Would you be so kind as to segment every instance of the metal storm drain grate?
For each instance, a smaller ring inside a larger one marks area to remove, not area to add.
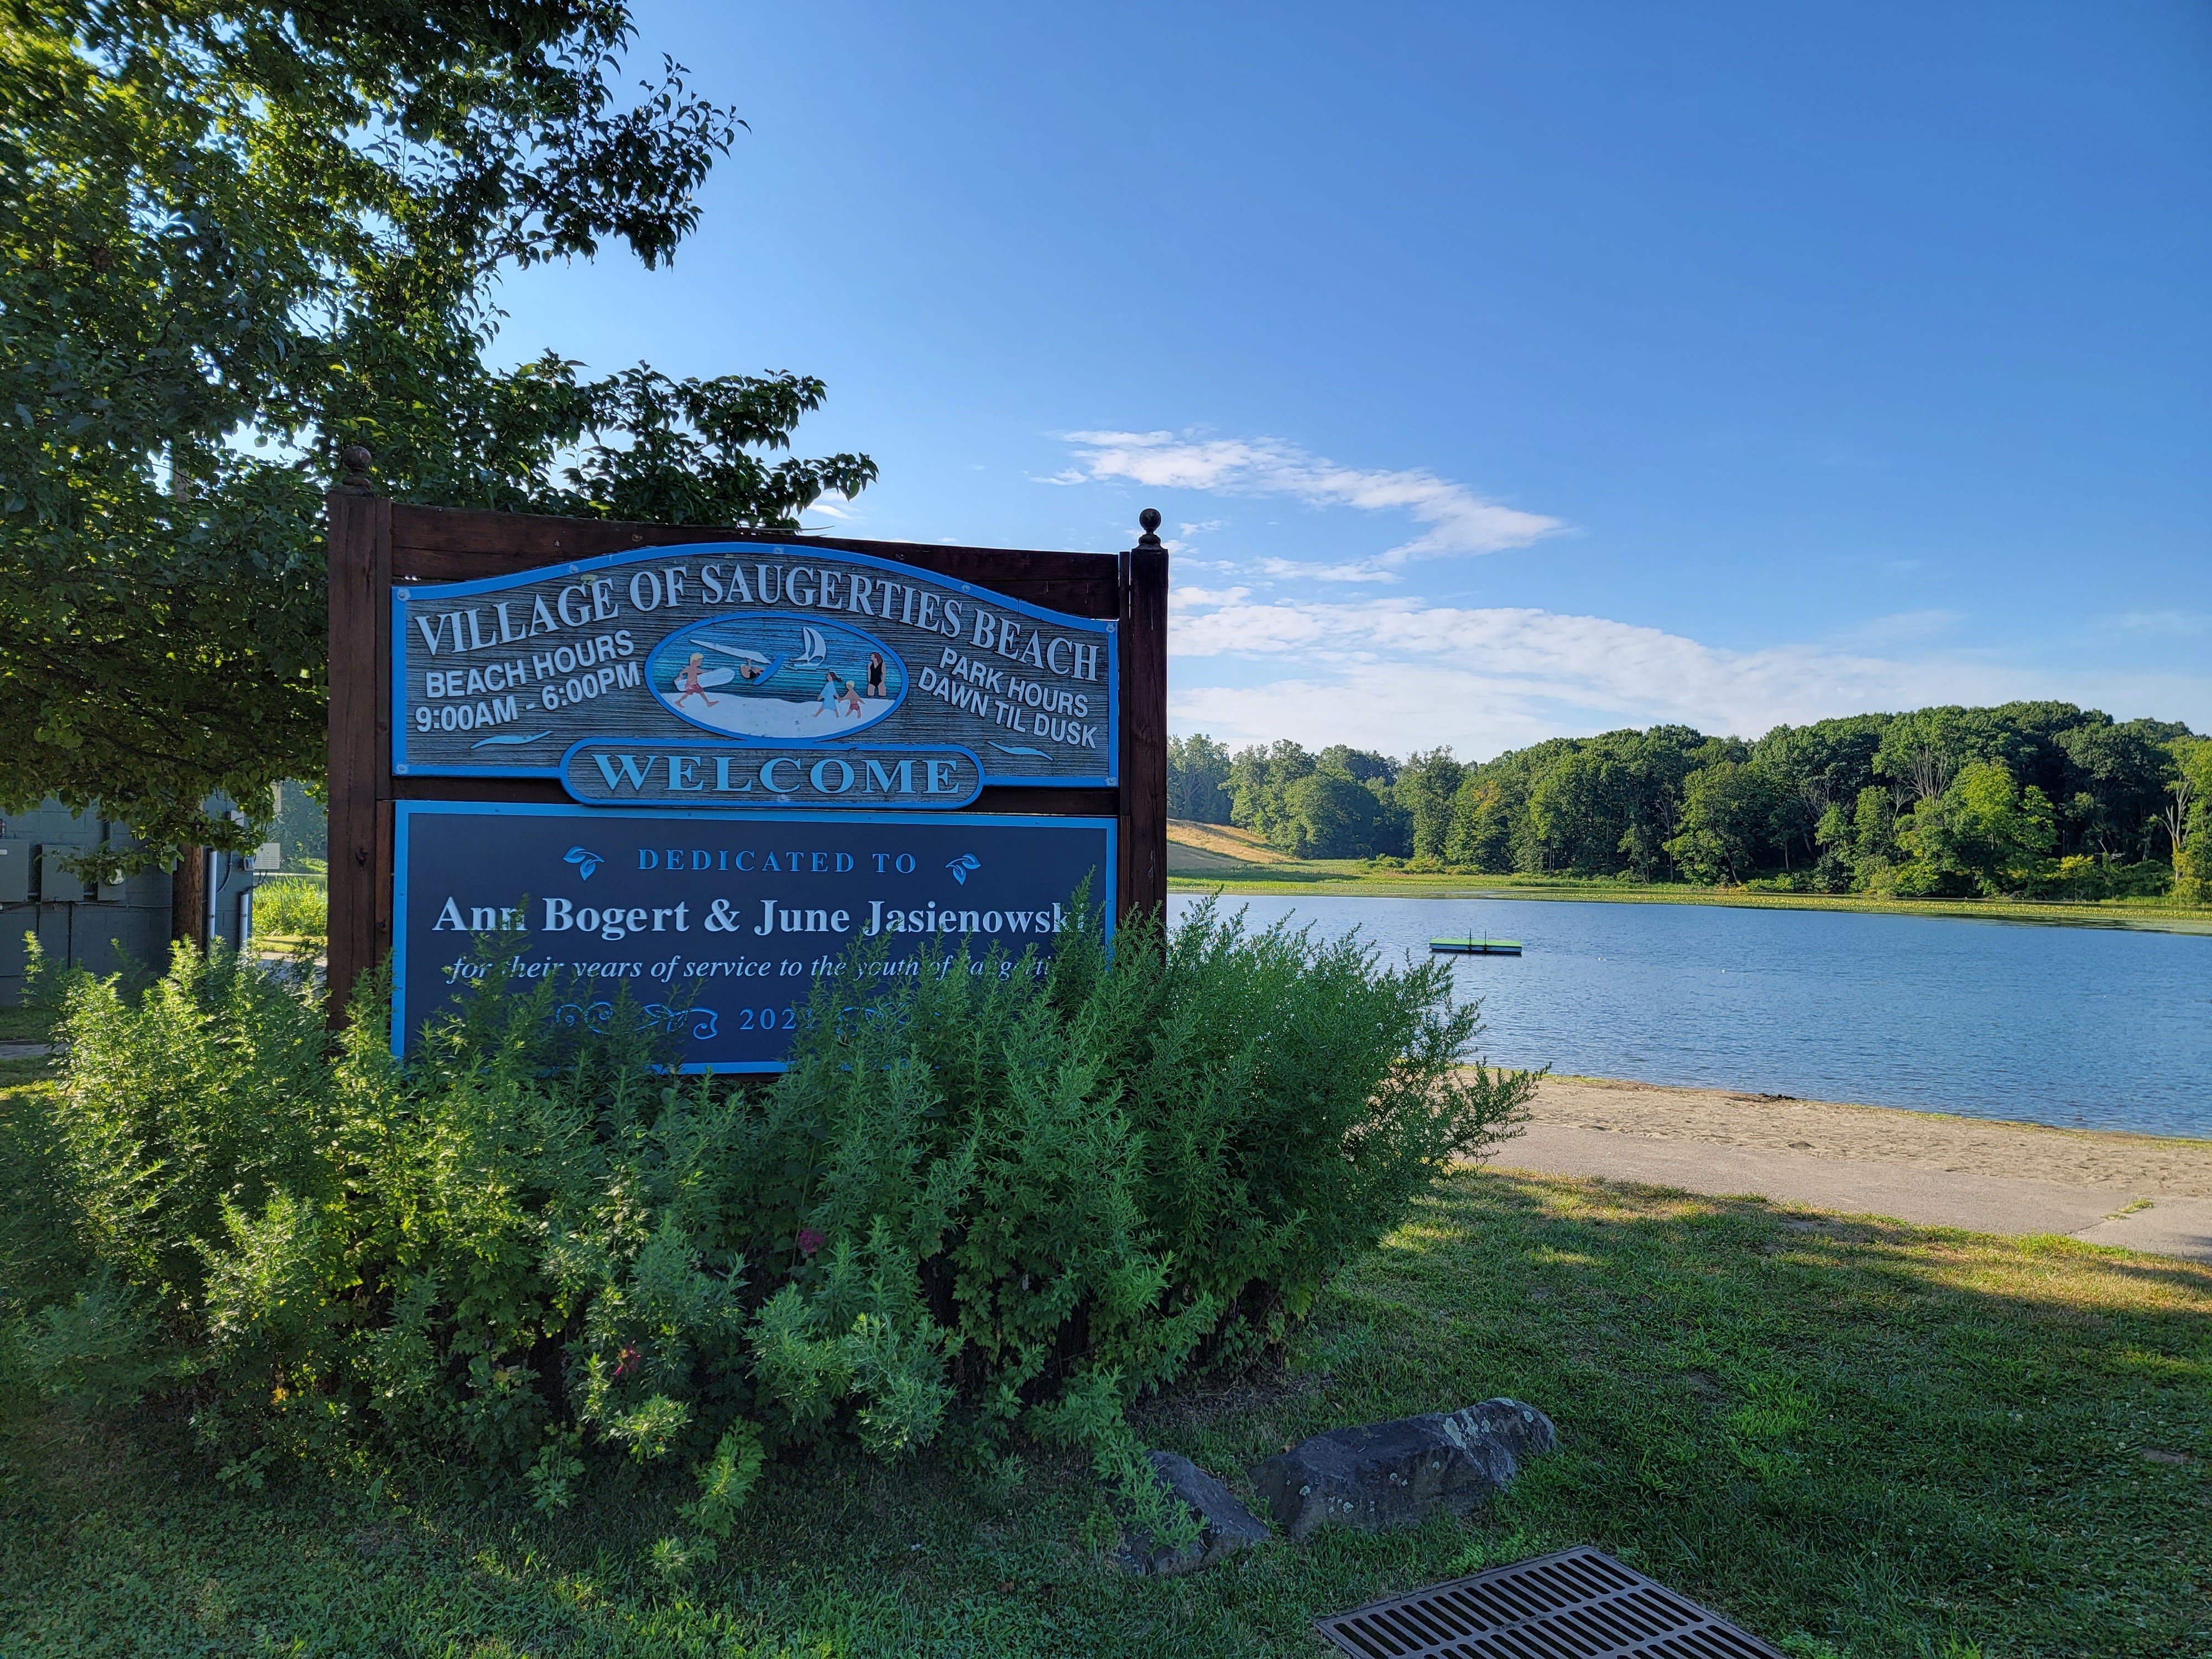
[[[1594,1548],[1579,1547],[1402,1595],[1315,1621],[1320,1632],[1356,1659],[1784,1659],[1779,1651]]]

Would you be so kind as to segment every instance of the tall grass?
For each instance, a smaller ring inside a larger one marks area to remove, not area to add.
[[[256,935],[322,939],[327,938],[327,888],[322,882],[297,877],[265,878],[253,890],[253,926]]]

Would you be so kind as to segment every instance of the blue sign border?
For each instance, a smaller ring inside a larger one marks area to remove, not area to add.
[[[458,801],[395,801],[392,967],[392,1005],[389,1042],[394,1057],[401,1056],[406,1022],[404,998],[410,841],[408,827],[415,817],[465,816],[564,817],[592,822],[626,818],[651,821],[693,820],[727,824],[732,813],[710,811],[635,811],[556,803],[495,803]],[[969,815],[965,822],[994,827],[1104,830],[1106,836],[1103,908],[1104,936],[1109,948],[1118,913],[1118,819],[1115,817],[984,813]],[[866,823],[912,823],[941,828],[947,820],[932,812],[913,811],[837,812],[805,810],[777,810],[744,813],[748,821],[808,822],[842,825]],[[749,1061],[721,1066],[690,1062],[678,1068],[680,1073],[779,1073],[788,1067],[781,1061]]]
[[[828,740],[807,740],[787,743],[726,738],[694,742],[680,738],[638,738],[599,737],[578,739],[563,751],[558,766],[561,785],[577,803],[600,813],[618,810],[612,802],[603,802],[579,794],[568,782],[569,763],[579,750],[596,744],[624,744],[641,749],[676,749],[704,755],[726,751],[756,754],[793,751],[839,755],[872,753],[957,754],[964,756],[975,769],[977,782],[959,799],[931,803],[906,803],[896,808],[842,809],[833,806],[781,806],[766,809],[739,805],[709,807],[693,799],[695,791],[681,795],[641,795],[625,799],[621,807],[663,804],[717,817],[736,811],[754,817],[776,811],[800,811],[843,822],[857,821],[864,812],[905,811],[927,812],[957,810],[975,800],[984,785],[981,759],[965,745],[949,744],[928,744],[843,743]]]
[[[838,548],[773,543],[716,542],[642,548],[465,582],[391,586],[392,770],[396,775],[560,778],[561,768],[495,768],[412,764],[406,759],[407,716],[405,630],[409,605],[414,599],[446,599],[506,591],[531,583],[660,559],[743,552],[806,557],[822,555],[910,577],[919,574],[974,599],[1064,628],[1103,635],[1106,645],[1108,714],[1104,772],[1080,777],[992,776],[978,759],[982,787],[1092,788],[1117,787],[1121,723],[1118,619],[1085,617],[1053,611],[970,582],[917,567]]]

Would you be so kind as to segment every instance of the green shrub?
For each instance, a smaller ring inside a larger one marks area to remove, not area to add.
[[[1762,893],[1808,893],[1821,890],[1817,873],[1812,871],[1800,870],[1747,879],[1742,884],[1746,891]]]
[[[2172,895],[2177,902],[2199,905],[2212,904],[2212,814],[2200,805],[2196,810],[2196,824],[2175,855]]]
[[[2073,855],[2058,860],[2036,880],[2033,890],[2040,897],[2082,900],[2166,896],[2174,886],[2174,872],[2171,866],[2151,860],[2134,864],[2114,864],[2092,855]]]
[[[1135,1503],[1153,1504],[1123,1407],[1197,1365],[1243,1364],[1304,1314],[1328,1280],[1397,1223],[1440,1164],[1492,1140],[1529,1094],[1531,1078],[1459,1066],[1480,1025],[1434,961],[1389,968],[1354,938],[1324,942],[1281,926],[1255,936],[1205,908],[1168,938],[1144,927],[1073,930],[1049,965],[957,952],[890,974],[879,942],[817,982],[787,1073],[769,1083],[671,1076],[625,1000],[605,1036],[559,1024],[552,983],[515,992],[496,969],[404,1066],[388,1054],[381,987],[363,987],[335,1062],[312,1003],[224,955],[177,954],[167,976],[133,1007],[111,982],[79,976],[66,1004],[69,1079],[61,1097],[76,1215],[100,1272],[71,1304],[45,1309],[21,1346],[54,1389],[97,1401],[141,1389],[182,1392],[205,1444],[239,1481],[336,1441],[430,1452],[523,1476],[548,1508],[570,1502],[589,1457],[690,1466],[699,1482],[692,1524],[719,1536],[770,1451],[834,1436],[888,1460],[927,1445],[994,1461],[1014,1431],[1085,1448]]]
[[[253,896],[253,931],[257,935],[322,939],[327,938],[327,888],[322,882],[291,878],[264,880],[255,888]]]
[[[66,1048],[59,1121],[77,1224],[98,1261],[168,1316],[189,1316],[204,1299],[208,1247],[224,1238],[230,1211],[258,1212],[276,1194],[313,1202],[332,1190],[327,1153],[331,1096],[327,1033],[319,1011],[224,948],[204,957],[181,943],[173,948],[168,971],[134,998],[118,976],[68,975],[54,1035]]]

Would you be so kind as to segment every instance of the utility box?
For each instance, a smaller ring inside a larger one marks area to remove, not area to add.
[[[88,902],[94,898],[97,889],[69,867],[68,860],[87,850],[80,846],[46,844],[38,848],[40,869],[35,897],[46,903]]]
[[[261,843],[253,857],[251,868],[256,874],[276,872],[282,870],[282,843],[276,841]]]
[[[160,963],[166,957],[172,921],[173,880],[164,869],[142,869],[119,879],[88,881],[64,866],[79,857],[98,865],[130,855],[139,846],[125,824],[100,817],[98,811],[74,811],[51,797],[33,809],[8,815],[0,833],[0,1008],[15,1006],[25,990],[26,934],[32,935],[57,971],[79,967],[102,975],[135,963]]]

